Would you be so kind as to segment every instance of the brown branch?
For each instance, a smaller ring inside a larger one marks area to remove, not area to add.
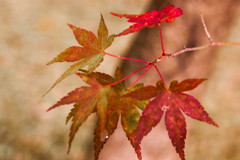
[[[202,14],[201,13],[201,18],[203,26],[205,33],[208,38],[209,42],[209,44],[201,46],[190,48],[186,48],[184,45],[184,49],[180,50],[180,51],[162,56],[155,60],[155,62],[158,62],[169,57],[174,57],[186,52],[190,52],[195,51],[202,50],[209,47],[220,46],[228,46],[239,45],[240,47],[240,42],[214,42],[209,33],[206,25]]]
[[[203,14],[201,14],[201,19],[203,26],[205,32],[211,44],[212,42],[213,44],[213,40],[210,35],[206,26],[203,16]]]

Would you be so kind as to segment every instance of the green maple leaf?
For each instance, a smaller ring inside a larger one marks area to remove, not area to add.
[[[85,67],[88,66],[88,71],[89,73],[95,70],[95,68],[99,66],[99,65],[102,61],[105,54],[104,51],[106,49],[111,45],[114,39],[114,35],[112,35],[108,36],[108,31],[106,26],[102,15],[101,14],[101,19],[98,30],[98,37],[97,37],[90,31],[84,30],[86,29],[79,28],[69,24],[69,27],[72,29],[76,39],[81,46],[73,46],[68,48],[64,51],[59,54],[59,55],[49,62],[46,64],[50,64],[58,62],[76,62],[60,76],[52,86],[44,95],[45,95],[53,88],[65,78],[71,75],[76,72],[80,69]]]

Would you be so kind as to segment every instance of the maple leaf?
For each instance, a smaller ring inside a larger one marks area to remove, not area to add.
[[[124,17],[129,19],[128,22],[135,23],[135,24],[131,26],[127,29],[120,33],[114,36],[120,36],[135,32],[139,31],[147,27],[148,27],[152,28],[157,26],[160,22],[164,22],[169,23],[175,20],[175,18],[182,15],[183,14],[181,9],[179,8],[175,8],[175,6],[168,4],[167,6],[163,8],[158,11],[154,10],[147,12],[144,13],[140,15],[136,15],[122,14],[111,13],[112,15],[117,16],[121,18]]]
[[[123,82],[118,83],[113,86],[105,86],[111,84],[123,78],[121,71],[118,68],[115,75],[115,79],[108,75],[103,73],[97,72],[93,72],[86,74],[88,71],[81,69],[81,71],[86,73],[75,73],[79,76],[90,86],[83,86],[74,90],[64,97],[54,105],[46,111],[49,111],[62,105],[70,104],[75,103],[73,107],[68,115],[66,119],[66,124],[72,118],[72,122],[70,130],[68,152],[70,151],[71,145],[75,135],[79,128],[82,124],[88,117],[92,113],[96,112],[98,117],[97,124],[94,134],[94,146],[95,154],[94,152],[95,159],[98,159],[99,154],[104,145],[115,130],[120,116],[121,114],[121,122],[124,130],[129,140],[133,143],[133,134],[137,127],[140,115],[136,107],[138,107],[143,110],[146,106],[149,101],[145,100],[140,101],[130,97],[125,97],[124,95],[139,88],[143,87],[143,84],[138,84],[134,86],[131,90],[127,90]]]
[[[154,126],[158,124],[162,117],[165,111],[165,123],[168,133],[170,139],[177,152],[182,160],[186,159],[185,158],[184,151],[186,135],[187,132],[185,119],[182,112],[194,119],[208,123],[218,127],[218,125],[212,120],[204,109],[202,105],[194,97],[189,95],[182,92],[191,90],[195,88],[200,84],[207,79],[187,79],[179,83],[176,81],[172,81],[169,88],[165,89],[162,81],[157,81],[156,87],[152,86],[148,86],[140,88],[124,96],[135,98],[141,100],[148,99],[154,97],[143,112],[138,125],[137,129],[134,134],[134,140],[133,144],[135,148],[136,153],[138,154],[138,158],[141,159],[140,145],[142,138],[148,134]]]
[[[81,73],[77,73],[77,75],[81,77],[86,83],[90,85],[91,86],[85,86],[78,88],[71,92],[66,96],[64,97],[54,105],[47,110],[48,111],[60,106],[63,105],[75,103],[73,108],[70,112],[68,116],[67,115],[66,124],[71,118],[72,120],[72,124],[70,130],[69,139],[69,143],[68,152],[70,151],[71,145],[74,137],[77,131],[82,124],[88,117],[91,113],[96,112],[98,113],[100,124],[104,124],[105,119],[106,119],[104,114],[101,113],[106,110],[108,103],[106,99],[106,96],[110,90],[110,87],[104,87],[93,77],[89,77],[86,75]],[[99,133],[102,134],[104,133]]]
[[[101,127],[102,123],[98,121],[97,123],[98,125],[94,133],[95,137],[94,138],[95,146],[94,144],[95,154],[95,159],[98,159],[99,154],[104,145],[115,130],[117,126],[119,120],[120,114],[121,116],[121,124],[125,133],[126,133],[127,138],[129,139],[132,144],[133,140],[133,136],[132,136],[137,127],[140,116],[139,112],[137,108],[137,107],[142,110],[144,109],[149,102],[148,100],[137,100],[133,98],[129,97],[125,97],[124,95],[139,88],[143,87],[143,84],[138,84],[134,86],[131,90],[127,89],[123,82],[120,82],[111,87],[115,89],[110,91],[107,96],[108,100],[108,107],[105,113],[106,115],[105,128],[106,134],[107,132],[106,137],[101,137],[99,133],[102,131]],[[121,73],[120,69],[117,68],[115,75],[115,79],[114,80],[110,77],[105,76],[103,73],[95,72],[89,75],[95,77],[101,83],[105,85],[110,83],[109,82],[113,83],[122,79],[123,77],[122,73]],[[103,77],[104,75],[105,79],[103,80],[102,76]]]
[[[76,72],[80,69],[85,67],[88,66],[88,72],[90,72],[94,71],[97,66],[101,63],[105,54],[104,51],[106,49],[111,45],[114,39],[114,35],[112,35],[108,37],[108,31],[106,26],[102,15],[101,14],[101,19],[98,30],[98,37],[97,37],[90,31],[88,31],[84,29],[76,27],[70,24],[69,23],[69,27],[72,29],[76,39],[81,46],[73,46],[68,48],[64,51],[59,54],[59,55],[49,62],[46,64],[51,64],[57,62],[77,62],[74,64],[61,75],[52,86],[44,95],[46,94],[54,87],[65,78]]]

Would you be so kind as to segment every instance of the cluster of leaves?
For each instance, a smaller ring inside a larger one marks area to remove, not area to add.
[[[47,110],[49,111],[62,105],[70,104],[74,103],[73,107],[67,117],[66,122],[72,121],[69,137],[69,144],[68,151],[69,151],[75,135],[79,128],[91,113],[96,113],[98,117],[97,124],[94,134],[94,141],[95,159],[97,159],[101,150],[108,139],[114,133],[121,114],[121,122],[123,129],[136,152],[139,159],[142,159],[140,145],[142,140],[159,122],[165,112],[165,123],[168,133],[170,139],[181,159],[185,160],[184,152],[186,133],[186,123],[182,112],[194,119],[209,123],[215,126],[218,126],[208,115],[196,98],[182,92],[191,90],[195,88],[206,79],[187,79],[179,83],[173,80],[168,88],[162,79],[157,82],[155,86],[145,86],[142,84],[137,84],[128,89],[124,84],[125,79],[121,71],[117,68],[114,78],[104,73],[94,72],[95,68],[103,61],[103,58],[106,54],[105,50],[111,45],[115,37],[121,36],[141,30],[147,27],[155,27],[162,22],[171,22],[177,17],[183,14],[181,9],[169,4],[167,6],[158,11],[154,11],[146,12],[140,15],[117,14],[113,13],[112,14],[119,17],[125,17],[135,24],[117,35],[112,35],[108,36],[108,31],[102,15],[99,27],[97,37],[90,31],[70,25],[68,26],[72,29],[76,39],[81,46],[74,46],[70,47],[61,53],[47,64],[58,62],[76,62],[68,69],[60,77],[52,86],[49,91],[57,84],[65,78],[75,73],[88,85],[80,87],[69,93],[54,105]],[[158,70],[155,62],[147,62],[149,69],[153,66]],[[138,109],[143,111],[141,116]]]

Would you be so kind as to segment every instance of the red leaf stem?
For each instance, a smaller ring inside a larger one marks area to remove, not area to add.
[[[163,55],[165,55],[165,52],[163,42],[162,35],[161,26],[159,22],[158,24],[160,33],[161,43]]]
[[[110,86],[112,86],[119,83],[132,76],[138,72],[144,69],[145,68],[149,67],[149,65],[147,65],[141,68],[129,75],[120,80],[110,84],[106,85],[105,86],[105,87]]]
[[[143,63],[149,64],[149,62],[142,60],[130,58],[124,57],[119,56],[110,54],[111,53],[103,52],[107,55],[121,59],[130,60],[131,61],[135,61]]]
[[[129,89],[135,85],[147,72],[151,69],[153,65],[148,65],[148,69],[140,76],[138,78],[133,84],[128,87],[128,89]]]
[[[165,89],[167,89],[167,87],[161,74],[156,65],[155,63],[154,66],[158,73],[164,85]]]

